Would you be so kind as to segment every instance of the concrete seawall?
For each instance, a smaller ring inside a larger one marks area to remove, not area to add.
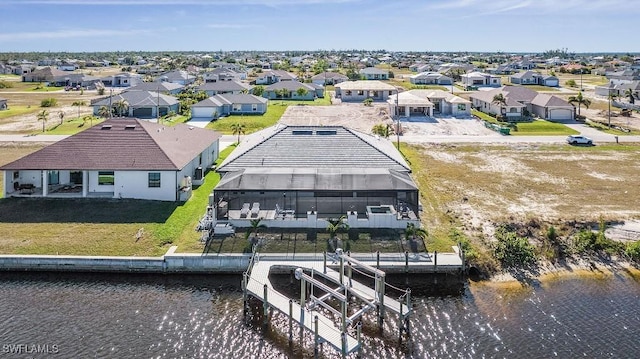
[[[174,254],[177,247],[173,246],[164,256],[156,257],[119,257],[40,255],[0,255],[0,271],[49,271],[72,272],[128,272],[151,273],[241,273],[246,270],[250,259],[250,255],[238,254],[205,255],[195,254]]]
[[[158,257],[121,257],[54,255],[0,255],[0,271],[44,271],[67,272],[103,272],[126,273],[183,273],[187,274],[208,273],[242,274],[247,268],[251,258],[251,254],[205,254],[175,253],[177,247],[172,246],[165,255]],[[437,254],[438,260],[432,255],[423,255],[419,257],[406,257],[402,254],[395,254],[385,253],[377,260],[375,254],[354,254],[353,257],[390,273],[459,273],[463,270],[463,266],[457,254],[453,253]],[[304,253],[295,255],[287,254],[260,254],[260,261],[323,261],[323,254]],[[327,265],[332,266],[337,265],[328,258]],[[283,270],[283,274],[289,271]]]

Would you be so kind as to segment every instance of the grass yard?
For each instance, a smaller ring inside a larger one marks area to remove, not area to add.
[[[221,118],[207,124],[206,128],[219,131],[224,134],[233,134],[232,125],[238,123],[245,126],[245,132],[248,134],[275,125],[280,119],[288,106],[275,101],[272,101],[268,106],[267,112],[263,115],[245,116],[234,115]]]
[[[218,174],[210,171],[206,177],[205,184],[194,190],[191,198],[186,203],[154,201],[101,199],[76,199],[12,198],[0,200],[0,233],[4,233],[0,241],[0,253],[9,254],[59,254],[84,255],[151,256],[162,255],[172,245],[178,245],[178,252],[202,252],[204,248],[195,227],[205,210],[209,195],[219,180]],[[1,148],[0,165],[4,164],[40,148],[35,146],[21,147],[5,146]],[[221,158],[226,157],[235,147],[230,147],[221,152]],[[137,239],[136,234],[142,229],[142,237]]]
[[[13,105],[10,104],[9,109],[0,111],[0,120],[6,119],[15,116],[21,115],[38,112],[42,109],[36,106]]]
[[[517,123],[517,131],[512,130],[510,135],[521,136],[543,136],[562,135],[566,135],[579,134],[579,132],[559,123],[556,123],[544,120],[534,120],[533,122],[525,123]]]
[[[499,123],[495,117],[475,109],[472,109],[471,112],[472,115],[477,117],[488,122],[496,124],[500,124]]]
[[[54,113],[48,121],[47,130],[45,134],[52,135],[72,135],[82,131],[104,121],[104,119],[99,117],[94,117],[93,120],[87,121],[86,122],[81,118],[74,118],[69,120],[65,120],[61,125],[58,117]],[[37,134],[42,132],[38,131]]]

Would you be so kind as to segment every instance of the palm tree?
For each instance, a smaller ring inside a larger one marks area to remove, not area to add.
[[[627,89],[626,89],[624,93],[624,96],[629,98],[629,102],[632,104],[634,104],[635,103],[634,92],[631,88]]]
[[[250,220],[250,228],[247,232],[245,236],[245,239],[249,240],[251,238],[251,245],[252,247],[257,243],[254,243],[257,238],[259,230],[262,228],[266,228],[266,225],[262,224],[261,223],[261,222],[263,218],[256,218],[258,219],[254,219]]]
[[[413,223],[407,223],[407,226],[405,230],[405,239],[408,240],[412,239],[419,238],[423,240],[428,236],[428,232],[425,228],[418,227]]]
[[[105,118],[107,118],[110,116],[111,112],[111,111],[108,107],[103,105],[98,110],[98,116]]]
[[[237,142],[239,145],[240,139],[240,135],[245,134],[245,124],[235,123],[231,125],[231,128],[233,132],[233,135],[237,135]]]
[[[308,93],[308,92],[305,88],[301,87],[296,90],[297,97],[303,97],[307,95]]]
[[[373,126],[372,131],[373,134],[386,138],[389,138],[394,132],[393,127],[392,125],[387,123],[388,124],[377,124]]]
[[[46,120],[47,122],[49,114],[46,110],[42,110],[42,111],[38,113],[37,118],[38,121],[42,121],[42,132],[44,133],[46,129],[45,128]]]
[[[128,112],[128,108],[129,106],[126,100],[122,99],[122,100],[117,101],[113,104],[113,108],[115,109],[118,114],[119,117],[122,117],[122,113],[124,112]]]
[[[581,113],[581,105],[584,105],[587,109],[591,105],[591,101],[588,99],[583,97],[582,92],[579,92],[577,96],[571,96],[568,98],[568,102],[572,104],[578,103],[578,114],[580,117]]]
[[[491,103],[494,104],[498,105],[500,108],[500,115],[498,116],[502,116],[504,108],[507,104],[507,100],[506,99],[503,95],[504,94],[500,93],[496,95],[493,98]]]
[[[85,106],[87,104],[83,101],[74,101],[72,104],[72,106],[76,106],[78,109],[78,118],[80,118],[80,108],[81,106]]]
[[[329,234],[329,238],[327,243],[329,246],[329,241],[334,241],[335,245],[332,245],[333,250],[335,250],[339,247],[337,243],[338,242],[337,233],[339,232],[348,231],[349,227],[344,221],[346,217],[344,215],[339,218],[331,218],[327,219],[328,223],[326,229]]]
[[[64,112],[62,111],[61,110],[58,114],[58,115],[60,119],[60,125],[64,124],[63,123],[63,120],[65,116]]]

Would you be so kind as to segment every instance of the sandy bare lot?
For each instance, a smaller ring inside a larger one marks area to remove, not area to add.
[[[290,125],[338,125],[347,126],[362,132],[369,133],[374,125],[382,123],[393,124],[392,119],[388,115],[389,109],[386,104],[375,103],[371,107],[358,103],[343,103],[338,105],[328,106],[289,106],[279,122]],[[498,135],[494,132],[484,127],[480,122],[473,119],[438,118],[434,119],[418,118],[410,120],[400,119],[404,137],[413,139],[428,135]]]

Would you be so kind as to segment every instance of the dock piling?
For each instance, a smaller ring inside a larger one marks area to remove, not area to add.
[[[318,319],[318,315],[314,316],[314,358],[317,359],[318,357],[318,350],[319,338]]]
[[[378,251],[376,251],[376,269],[379,269],[380,267],[380,252]]]
[[[263,299],[263,323],[265,331],[267,327],[268,323],[269,305],[268,300],[268,286],[264,283],[263,290],[263,294],[264,292]]]
[[[358,344],[359,344],[357,357],[360,358],[362,357],[362,345],[361,336],[362,326],[362,322],[359,322],[357,326],[357,338]]]
[[[288,337],[289,341],[289,345],[292,345],[293,333],[293,327],[292,329],[293,323],[293,300],[291,299],[289,299],[289,335]]]

